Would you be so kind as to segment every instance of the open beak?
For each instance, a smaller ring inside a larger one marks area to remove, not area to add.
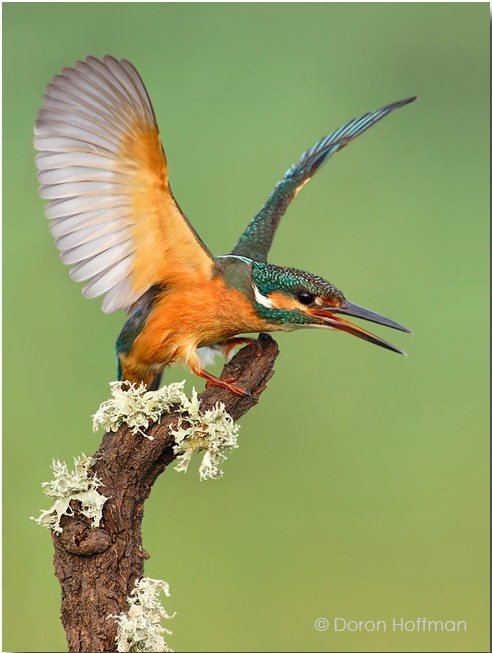
[[[334,314],[340,314],[347,316],[355,317],[393,328],[408,333],[412,333],[411,331],[391,320],[373,312],[351,303],[345,300],[343,306],[335,307],[331,307],[324,309],[307,309],[310,314],[322,319],[324,326],[329,327],[350,333],[362,339],[400,354],[407,355],[404,351],[400,350],[384,340]]]

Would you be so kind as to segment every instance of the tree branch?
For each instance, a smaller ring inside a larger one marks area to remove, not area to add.
[[[77,512],[72,517],[64,516],[61,521],[63,533],[53,535],[55,572],[62,589],[61,619],[66,631],[69,650],[81,652],[116,651],[115,639],[117,627],[114,619],[108,619],[108,615],[117,615],[128,611],[127,597],[143,574],[144,560],[150,556],[142,549],[141,526],[144,504],[156,479],[176,457],[173,451],[174,438],[169,429],[177,424],[178,412],[172,411],[158,423],[152,424],[146,432],[153,440],[134,433],[124,424],[117,432],[107,432],[104,436],[100,448],[94,456],[95,462],[92,470],[104,484],[100,492],[109,498],[104,507],[103,518],[99,528],[93,528],[89,520]],[[273,372],[273,365],[279,351],[274,339],[265,334],[260,334],[259,341],[261,348],[250,345],[241,349],[223,369],[222,378],[235,378],[238,385],[250,392],[251,396],[241,397],[225,389],[214,386],[205,389],[199,396],[203,412],[221,401],[234,420],[238,419],[256,404]]]

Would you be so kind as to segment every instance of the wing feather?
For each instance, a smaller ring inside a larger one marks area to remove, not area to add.
[[[86,167],[74,165],[63,168],[56,168],[45,170],[40,170],[38,174],[38,179],[42,185],[50,185],[78,181],[104,181],[124,184],[125,180],[125,176],[121,174],[110,170]]]
[[[36,155],[35,160],[38,170],[51,170],[68,167],[75,164],[79,166],[93,167],[97,167],[102,170],[109,170],[113,171],[114,163],[111,158],[106,159],[100,154],[94,154],[90,152],[77,152],[76,157],[72,151],[68,153],[63,153],[43,152]]]
[[[83,291],[84,296],[88,298],[93,298],[107,292],[116,286],[118,286],[122,280],[126,278],[126,259],[123,259],[114,265],[104,269],[102,272],[96,275],[84,286]]]
[[[127,220],[116,219],[93,225],[84,227],[55,238],[55,243],[58,249],[62,250],[67,250],[78,246],[101,237],[107,234],[110,236],[121,232],[126,234]]]
[[[52,219],[50,223],[50,231],[55,238],[71,233],[90,226],[106,222],[112,219],[123,219],[128,222],[127,218],[128,210],[126,206],[122,206],[114,208],[90,211],[77,215]]]
[[[70,277],[76,281],[84,281],[90,279],[100,273],[107,268],[111,267],[123,259],[131,254],[131,246],[129,241],[124,242],[84,259],[73,266],[70,271]]]
[[[232,254],[266,262],[269,250],[279,222],[290,203],[295,197],[299,191],[323,164],[332,156],[392,111],[417,99],[416,97],[411,97],[366,114],[359,118],[352,120],[319,141],[302,155],[299,161],[288,169],[283,178],[277,185],[258,214],[252,220],[234,248]]]
[[[125,298],[125,302],[129,301],[129,312],[133,312],[133,306],[137,303],[140,298],[146,296],[140,294],[132,289],[129,277],[125,277],[120,283],[109,290],[106,294],[104,298],[102,307],[105,312],[109,313],[118,309],[116,307],[120,306],[122,302],[122,298]]]
[[[69,265],[87,260],[88,258],[106,250],[115,251],[115,246],[126,242],[127,247],[131,247],[131,243],[128,237],[127,229],[123,228],[118,231],[113,231],[109,233],[101,235],[98,234],[93,238],[80,244],[64,250],[61,255],[62,262]]]
[[[87,281],[82,293],[90,298],[105,294],[102,309],[107,312],[131,307],[154,284],[183,284],[213,274],[214,266],[212,256],[179,209],[169,187],[166,162],[153,109],[140,76],[129,62],[106,56],[103,61],[90,57],[71,68],[65,68],[48,85],[36,123],[34,143],[39,152],[36,157],[41,198],[48,200],[44,211],[51,222],[50,228],[64,263],[72,266],[70,276],[77,281]]]

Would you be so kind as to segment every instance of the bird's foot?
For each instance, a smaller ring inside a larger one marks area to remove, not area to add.
[[[235,377],[232,377],[224,379],[221,378],[217,379],[224,383],[230,385],[230,384],[234,384],[237,379]],[[206,384],[206,387],[209,387],[211,385],[219,385],[210,380],[208,380]]]
[[[223,379],[217,377],[209,373],[205,370],[201,368],[193,369],[194,373],[198,376],[205,379],[207,381],[206,386],[214,385],[220,387],[227,389],[241,396],[250,396],[252,394],[240,388],[233,383],[237,380],[235,378],[231,378]]]
[[[205,387],[216,386],[221,387],[227,389],[241,396],[251,396],[251,393],[244,390],[235,385],[236,378],[229,378],[223,379],[216,377],[212,379],[208,379]]]

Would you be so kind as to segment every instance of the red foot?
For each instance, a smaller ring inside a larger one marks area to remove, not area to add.
[[[233,377],[231,378],[221,379],[217,377],[214,378],[218,378],[222,385],[222,383],[229,384],[234,384],[235,380],[237,379]],[[220,385],[209,379],[206,383],[206,387],[208,387],[212,385]]]
[[[193,369],[193,371],[196,375],[207,380],[207,388],[209,385],[213,385],[227,389],[241,396],[249,396],[250,393],[240,388],[234,384],[235,378],[225,379],[221,379],[209,373],[205,370],[201,368]]]

